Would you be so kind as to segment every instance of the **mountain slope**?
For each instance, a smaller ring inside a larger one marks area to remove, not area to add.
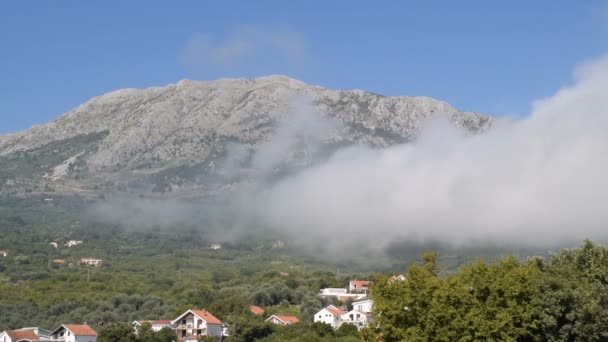
[[[215,81],[184,81],[164,87],[120,90],[96,97],[49,123],[21,132],[0,136],[0,187],[9,192],[56,190],[61,191],[90,190],[94,192],[105,191],[154,192],[200,192],[233,180],[227,173],[225,160],[236,145],[241,157],[237,167],[252,170],[251,156],[262,146],[270,141],[282,123],[298,112],[299,118],[295,126],[316,120],[332,122],[331,128],[325,132],[313,126],[309,129],[319,135],[313,149],[305,144],[295,144],[283,166],[293,170],[309,165],[339,145],[365,143],[380,147],[409,141],[414,138],[424,120],[436,116],[448,118],[455,125],[473,133],[484,130],[492,124],[492,118],[478,113],[460,112],[448,104],[428,97],[387,97],[357,90],[347,91],[325,89],[283,76],[270,76],[254,79],[223,79]]]

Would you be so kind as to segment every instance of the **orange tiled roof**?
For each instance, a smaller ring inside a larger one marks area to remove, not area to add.
[[[364,280],[354,280],[350,281],[352,287],[354,284],[359,290],[359,288],[368,287],[370,283],[370,281]]]
[[[204,320],[209,324],[217,324],[221,325],[222,323],[219,319],[214,316],[209,312],[205,310],[190,310],[191,312],[200,318]]]
[[[327,307],[326,310],[333,314],[335,316],[339,316],[343,314],[344,312],[334,307],[330,306],[331,307]]]
[[[37,340],[40,338],[38,336],[34,331],[30,330],[14,330],[10,331],[11,330],[5,332],[10,336],[12,340],[17,341],[22,339]]]
[[[81,336],[97,336],[97,333],[88,325],[87,325],[64,324],[63,326],[67,329],[71,331],[74,335]]]
[[[282,321],[286,323],[295,323],[299,322],[299,318],[298,318],[294,316],[275,315],[274,315],[277,318]]]
[[[263,316],[264,314],[264,309],[261,308],[261,307],[253,305],[252,304],[249,308],[251,312],[258,316]]]

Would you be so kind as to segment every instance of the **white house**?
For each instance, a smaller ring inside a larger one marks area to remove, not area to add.
[[[49,245],[50,245],[56,249],[58,248],[58,243],[56,242],[50,242]]]
[[[330,305],[327,307],[322,309],[314,315],[313,321],[328,324],[334,329],[339,327],[341,319],[341,317],[345,312],[332,305]]]
[[[0,256],[5,257],[7,257],[8,253],[7,251],[1,250],[0,251]]]
[[[210,248],[213,250],[218,250],[222,249],[222,245],[218,243],[213,243],[215,244],[211,244]]]
[[[152,331],[157,332],[161,330],[166,327],[168,328],[172,328],[171,321],[169,320],[144,320],[140,321],[134,321],[132,324],[134,329],[137,334],[142,325],[146,323],[150,324]]]
[[[340,324],[351,324],[355,326],[359,329],[366,327],[370,323],[374,321],[370,313],[366,312],[362,312],[357,310],[352,310],[342,314],[340,318]]]
[[[102,266],[103,262],[103,260],[102,259],[88,258],[81,258],[80,260],[80,264],[81,264],[89,266],[95,266],[97,267]]]
[[[401,275],[395,275],[391,276],[388,280],[390,283],[399,282],[405,281],[406,277],[404,275],[400,274]]]
[[[369,290],[369,286],[371,282],[366,280],[351,280],[349,283],[349,291],[352,292],[360,292],[367,291]]]
[[[345,288],[326,288],[319,291],[319,296],[324,297],[335,297],[343,301],[349,300],[349,299],[353,300],[357,300],[365,298],[367,294],[361,293],[348,293],[348,290]]]
[[[363,293],[359,294],[353,293],[348,293],[336,297],[343,302],[350,300],[354,301],[361,300],[367,297],[367,294]]]
[[[213,336],[218,337],[222,336],[223,326],[222,322],[206,310],[196,310],[192,309],[187,311],[172,321],[171,324],[176,333],[178,342],[194,340],[192,341],[197,341],[200,336]]]
[[[348,293],[347,289],[343,288],[325,288],[320,290],[319,296],[328,297],[336,297],[344,295]]]
[[[33,330],[25,329],[21,329],[19,330],[9,330],[0,332],[0,342],[16,342],[21,341],[25,342],[38,341],[39,337]]]
[[[353,309],[354,310],[360,311],[366,313],[371,313],[373,310],[374,301],[370,299],[369,300],[365,300],[354,302],[352,303]]]
[[[65,246],[69,248],[70,247],[78,245],[83,243],[83,241],[79,240],[69,240],[69,241],[65,243]]]
[[[301,320],[295,316],[277,315],[272,315],[265,320],[266,322],[270,322],[279,325],[288,325],[292,324],[297,323]]]
[[[63,324],[51,332],[51,341],[78,342],[96,342],[97,338],[97,333],[89,326],[85,324],[83,325]]]

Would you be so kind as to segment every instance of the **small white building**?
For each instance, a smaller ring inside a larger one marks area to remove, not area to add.
[[[354,302],[352,303],[353,309],[362,312],[367,313],[371,313],[373,310],[374,301],[370,299],[366,300],[365,300]]]
[[[369,323],[373,322],[373,319],[370,313],[358,311],[359,310],[352,310],[342,314],[340,318],[340,324],[351,324],[357,327],[359,330],[369,325]]]
[[[366,298],[366,293],[348,293],[348,290],[345,288],[326,288],[319,291],[319,296],[327,298],[332,297],[338,298],[341,301],[345,301],[352,300],[354,301]]]
[[[325,288],[320,290],[319,296],[326,297],[336,297],[345,295],[348,293],[347,289],[343,288]]]
[[[352,292],[365,292],[369,290],[369,286],[371,282],[367,280],[351,280],[349,283],[349,291]]]
[[[50,245],[56,249],[58,248],[58,243],[56,242],[50,242],[49,245]]]
[[[222,245],[218,243],[213,243],[215,244],[211,244],[210,248],[213,250],[218,250],[222,249]]]
[[[147,323],[150,324],[152,331],[157,332],[161,330],[166,327],[171,328],[172,328],[170,320],[143,320],[141,321],[134,321],[132,324],[135,332],[138,333],[142,325]]]
[[[83,241],[79,240],[70,240],[65,243],[65,246],[69,248],[70,247],[79,245],[83,243]]]
[[[0,256],[5,257],[9,256],[8,255],[8,252],[4,250],[0,250]]]
[[[401,275],[394,275],[392,276],[388,279],[389,283],[400,282],[405,281],[406,277],[404,275],[400,274]]]
[[[332,305],[330,305],[327,307],[322,309],[314,315],[313,321],[328,324],[334,329],[338,328],[341,322],[341,317],[345,312]]]
[[[63,324],[51,332],[51,341],[78,342],[96,342],[97,338],[97,334],[90,326],[86,325]]]
[[[171,324],[176,333],[178,342],[185,341],[198,341],[198,338],[202,336],[213,336],[219,338],[222,336],[223,328],[223,323],[209,312],[205,310],[200,310],[190,309],[172,321]]]
[[[79,263],[83,265],[100,267],[103,263],[103,260],[101,259],[89,258],[81,258]]]
[[[300,321],[298,317],[294,316],[278,315],[273,315],[269,317],[264,321],[279,325],[288,325],[292,324],[297,323]]]

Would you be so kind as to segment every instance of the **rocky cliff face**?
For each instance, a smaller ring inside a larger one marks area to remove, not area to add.
[[[293,148],[284,158],[283,169],[296,169],[309,165],[339,145],[365,143],[379,147],[405,142],[414,138],[425,120],[432,117],[444,117],[468,132],[475,133],[487,129],[493,121],[491,117],[474,112],[460,112],[448,104],[428,97],[388,97],[357,90],[347,91],[325,89],[283,76],[269,76],[255,79],[223,79],[215,81],[184,81],[164,87],[120,90],[94,98],[51,122],[22,132],[0,136],[0,186],[4,192],[77,191],[93,193],[119,191],[138,193],[198,193],[212,190],[234,181],[234,168],[252,171],[257,167],[251,157],[260,147],[272,140],[282,122],[289,121],[295,111],[301,124],[313,120],[331,122],[331,125],[311,126],[315,140],[315,147],[292,140]],[[226,162],[233,150],[239,150],[237,164]],[[293,121],[295,129],[287,134],[298,135],[298,121]],[[248,172],[237,172],[242,179]]]

